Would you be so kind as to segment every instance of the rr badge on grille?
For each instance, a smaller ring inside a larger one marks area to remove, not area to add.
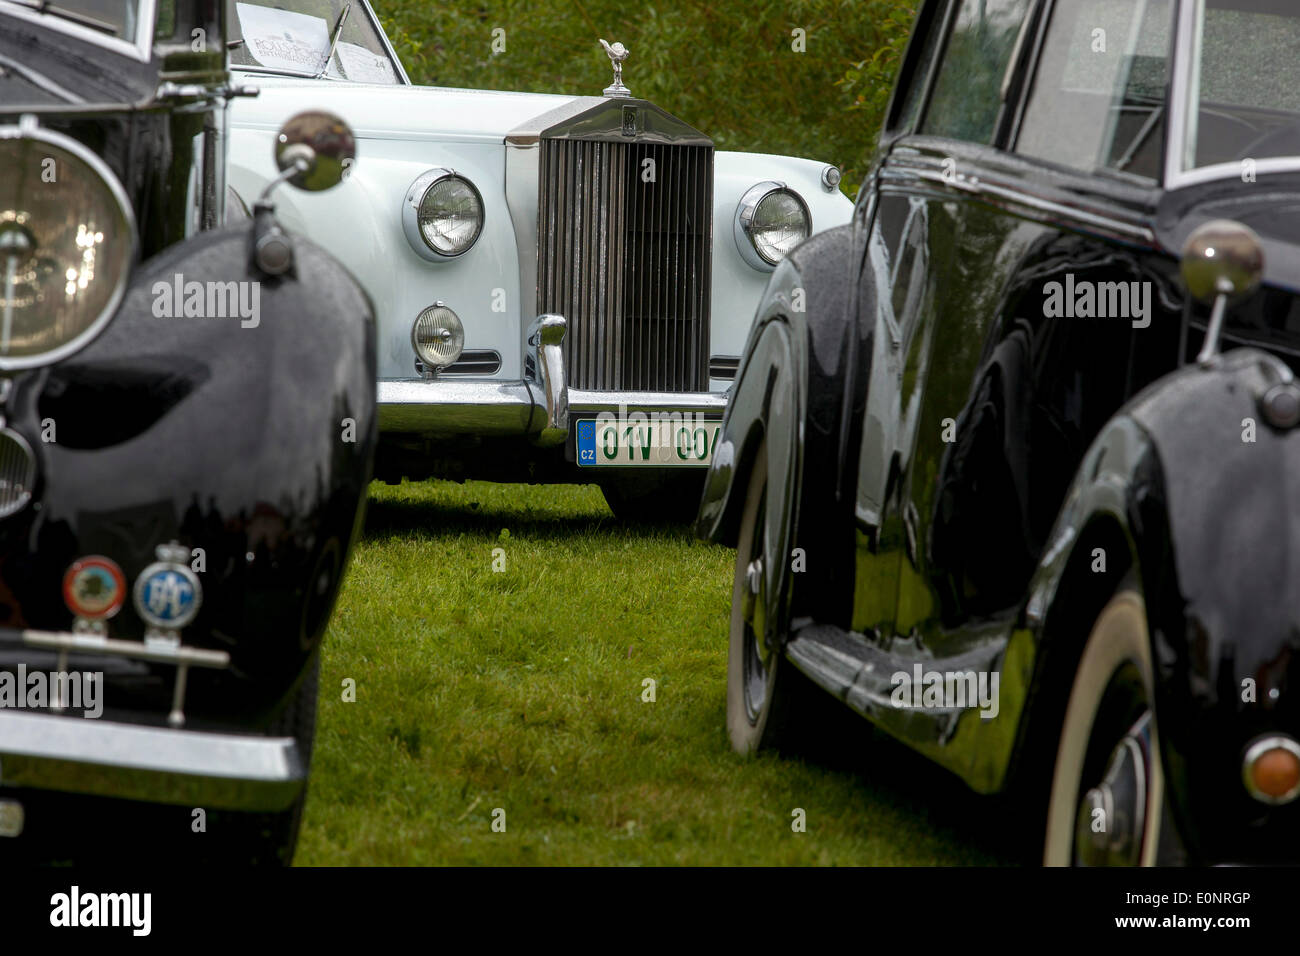
[[[152,627],[166,631],[175,631],[188,625],[198,613],[202,598],[202,588],[197,576],[186,563],[190,555],[189,550],[174,542],[156,548],[158,561],[146,567],[137,580],[134,589],[134,603],[141,618]]]

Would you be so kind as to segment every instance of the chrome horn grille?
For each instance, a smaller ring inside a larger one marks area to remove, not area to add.
[[[0,426],[0,518],[5,518],[18,512],[30,501],[36,479],[36,461],[31,446],[22,435],[8,428]]]
[[[570,386],[593,390],[707,391],[708,385],[710,285],[712,228],[713,146],[701,137],[687,143],[642,139],[629,134],[627,107],[623,108],[624,139],[543,136],[540,143],[538,210],[538,312],[566,316],[565,360]],[[653,167],[655,180],[646,182],[642,173]],[[636,130],[637,114],[632,112],[631,129]]]

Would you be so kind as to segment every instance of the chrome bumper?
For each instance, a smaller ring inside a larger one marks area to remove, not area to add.
[[[584,391],[567,387],[562,354],[565,320],[561,316],[543,315],[528,330],[524,380],[517,381],[461,381],[433,378],[380,381],[377,389],[380,432],[417,433],[443,437],[462,435],[527,437],[538,445],[559,445],[566,440],[573,420],[607,413],[622,416],[635,411],[722,414],[728,401],[726,392],[681,393]]]
[[[306,768],[293,738],[270,738],[140,726],[77,717],[0,711],[0,785],[218,809],[277,811],[290,807],[306,783]]]
[[[56,672],[66,672],[70,655],[99,655],[175,665],[173,700],[168,729],[82,717],[0,709],[0,785],[209,808],[254,811],[276,811],[288,808],[303,790],[308,770],[293,738],[182,730],[187,671],[192,667],[223,669],[229,666],[229,654],[175,643],[114,640],[101,634],[57,632],[0,628],[0,641],[56,653]],[[67,705],[55,701],[53,710]]]

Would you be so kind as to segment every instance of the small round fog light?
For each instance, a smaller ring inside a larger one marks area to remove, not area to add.
[[[418,358],[429,368],[443,368],[455,362],[461,354],[464,343],[464,331],[461,321],[455,312],[439,301],[422,311],[417,318],[412,329],[412,346]]]
[[[1247,747],[1243,762],[1243,780],[1247,790],[1255,799],[1268,804],[1286,804],[1300,796],[1300,744],[1285,735],[1269,735],[1255,740]]]

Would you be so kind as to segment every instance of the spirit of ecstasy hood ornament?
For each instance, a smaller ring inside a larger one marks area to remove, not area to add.
[[[629,57],[629,52],[622,43],[616,42],[611,45],[603,39],[599,41],[612,62],[614,73],[614,82],[603,91],[605,96],[618,97],[631,97],[630,91],[622,82],[622,63]]]

